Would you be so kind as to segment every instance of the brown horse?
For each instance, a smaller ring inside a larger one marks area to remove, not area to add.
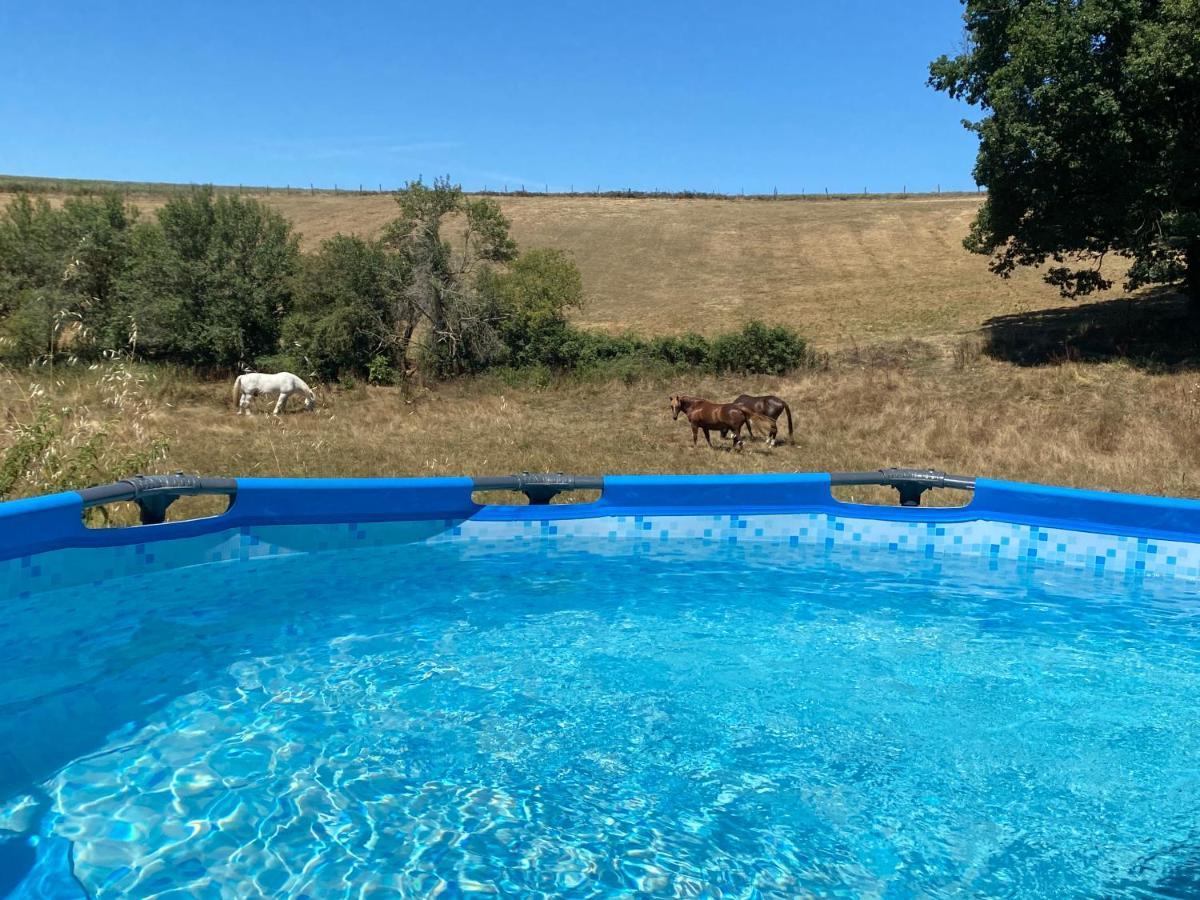
[[[786,414],[789,439],[793,434],[793,426],[790,408],[786,402],[779,397],[774,395],[757,396],[742,394],[733,401],[734,405],[742,406],[770,419],[772,423],[768,440],[768,444],[773,446],[776,442],[777,430],[777,420],[781,414]]]
[[[710,430],[718,430],[723,434],[732,433],[734,449],[740,449],[744,442],[740,434],[742,427],[746,427],[748,433],[753,436],[751,421],[757,419],[774,427],[774,422],[750,409],[734,404],[719,404],[696,397],[674,395],[669,398],[674,420],[677,420],[680,412],[686,416],[691,426],[693,435],[693,445],[697,445],[698,433],[702,430],[710,448],[713,447],[710,436]]]

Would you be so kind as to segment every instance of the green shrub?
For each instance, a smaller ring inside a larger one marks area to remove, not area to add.
[[[295,285],[292,309],[282,327],[283,344],[305,360],[305,369],[326,380],[353,375],[377,381],[371,374],[372,366],[378,375],[391,366],[392,340],[397,330],[395,294],[399,280],[395,262],[379,242],[340,234],[324,241],[317,252],[303,259]]]
[[[658,337],[651,340],[648,349],[649,354],[655,358],[674,366],[694,368],[704,368],[710,364],[712,349],[710,343],[701,335],[689,332],[678,336]]]
[[[96,197],[67,199],[60,209],[52,207],[45,199],[18,195],[0,213],[0,316],[7,317],[5,356],[14,361],[26,362],[53,354],[60,332],[69,332],[72,354],[87,354],[101,348],[113,310],[115,286],[132,259],[131,235],[137,212],[114,193]]]
[[[299,257],[298,241],[286,219],[257,200],[227,195],[216,196],[211,188],[201,188],[171,198],[157,213],[157,223],[134,229],[132,262],[118,280],[114,313],[118,328],[130,323],[138,329],[138,351],[144,355],[202,367],[230,369],[278,350],[281,319],[291,305],[292,279]],[[119,347],[129,342],[111,333],[108,342]]]
[[[783,325],[769,326],[760,321],[754,320],[747,323],[738,331],[720,335],[711,342],[709,364],[717,373],[735,372],[739,373],[780,375],[802,366],[807,358],[806,342],[798,335]]]
[[[4,321],[0,334],[0,356],[9,361],[21,363],[42,359],[49,360],[58,348],[65,327],[78,322],[78,315],[72,312],[74,298],[62,291],[51,289],[25,289],[16,295],[14,308]]]
[[[396,373],[389,358],[381,354],[373,357],[367,365],[367,377],[370,382],[381,385],[390,385],[396,382]]]
[[[254,371],[269,373],[287,371],[305,378],[317,374],[307,360],[296,348],[258,357],[254,362],[252,367]]]

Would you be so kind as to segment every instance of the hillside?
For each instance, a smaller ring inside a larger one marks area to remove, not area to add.
[[[552,246],[570,250],[582,270],[589,303],[576,318],[581,324],[616,331],[634,329],[652,334],[693,329],[708,333],[756,317],[790,324],[823,348],[836,349],[911,338],[948,339],[975,331],[989,317],[1063,305],[1056,291],[1043,284],[1036,273],[1022,272],[1007,282],[988,273],[986,259],[966,253],[961,244],[980,199],[976,195],[944,195],[786,199],[633,199],[579,195],[498,197],[521,247]],[[253,193],[288,216],[309,249],[338,231],[374,235],[396,212],[390,195],[258,190]],[[164,186],[129,186],[130,201],[148,210],[163,203]]]

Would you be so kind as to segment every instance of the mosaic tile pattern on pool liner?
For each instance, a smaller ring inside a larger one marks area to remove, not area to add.
[[[1200,581],[1200,543],[1129,537],[981,520],[955,523],[908,522],[864,519],[815,512],[802,514],[676,516],[626,515],[550,520],[485,520],[257,526],[172,541],[155,541],[112,548],[62,550],[0,562],[0,590],[6,595],[21,595],[178,567],[362,547],[379,547],[419,541],[463,543],[465,552],[493,552],[517,544],[534,544],[551,549],[583,549],[578,542],[586,542],[589,552],[637,555],[665,542],[698,540],[710,543],[754,543],[790,546],[858,547],[934,557],[967,556],[1083,568],[1098,574],[1167,576]]]
[[[158,540],[141,543],[101,548],[73,548],[15,558],[0,562],[0,596],[16,596],[92,583],[99,584],[127,575],[144,574],[196,565],[228,563],[258,558],[337,550],[357,546],[383,546],[427,540],[456,523],[442,520],[360,524],[255,526],[172,540]]]
[[[699,540],[715,543],[763,542],[791,546],[857,547],[898,552],[915,552],[929,558],[945,556],[977,556],[995,560],[1030,561],[1088,569],[1096,573],[1139,574],[1200,579],[1200,543],[1129,537],[982,520],[952,523],[908,522],[851,518],[816,512],[807,514],[678,516],[616,516],[603,518],[524,522],[472,521],[451,528],[433,540],[461,540],[485,550],[499,550],[511,541],[567,545],[574,539],[601,539],[619,553],[647,551],[657,543],[680,540]],[[604,552],[600,548],[589,546],[591,552]]]

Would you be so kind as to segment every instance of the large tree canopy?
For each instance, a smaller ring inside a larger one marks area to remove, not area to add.
[[[989,191],[965,243],[971,251],[993,255],[992,270],[1005,277],[1018,266],[1039,266],[1051,261],[1045,278],[1071,297],[1112,286],[1099,267],[1107,253],[1130,258],[1126,288],[1181,281],[1194,301],[1200,301],[1200,0],[965,0],[966,49],[955,57],[942,56],[931,64],[930,85],[983,110],[982,119],[965,123],[981,139],[974,178]]]

